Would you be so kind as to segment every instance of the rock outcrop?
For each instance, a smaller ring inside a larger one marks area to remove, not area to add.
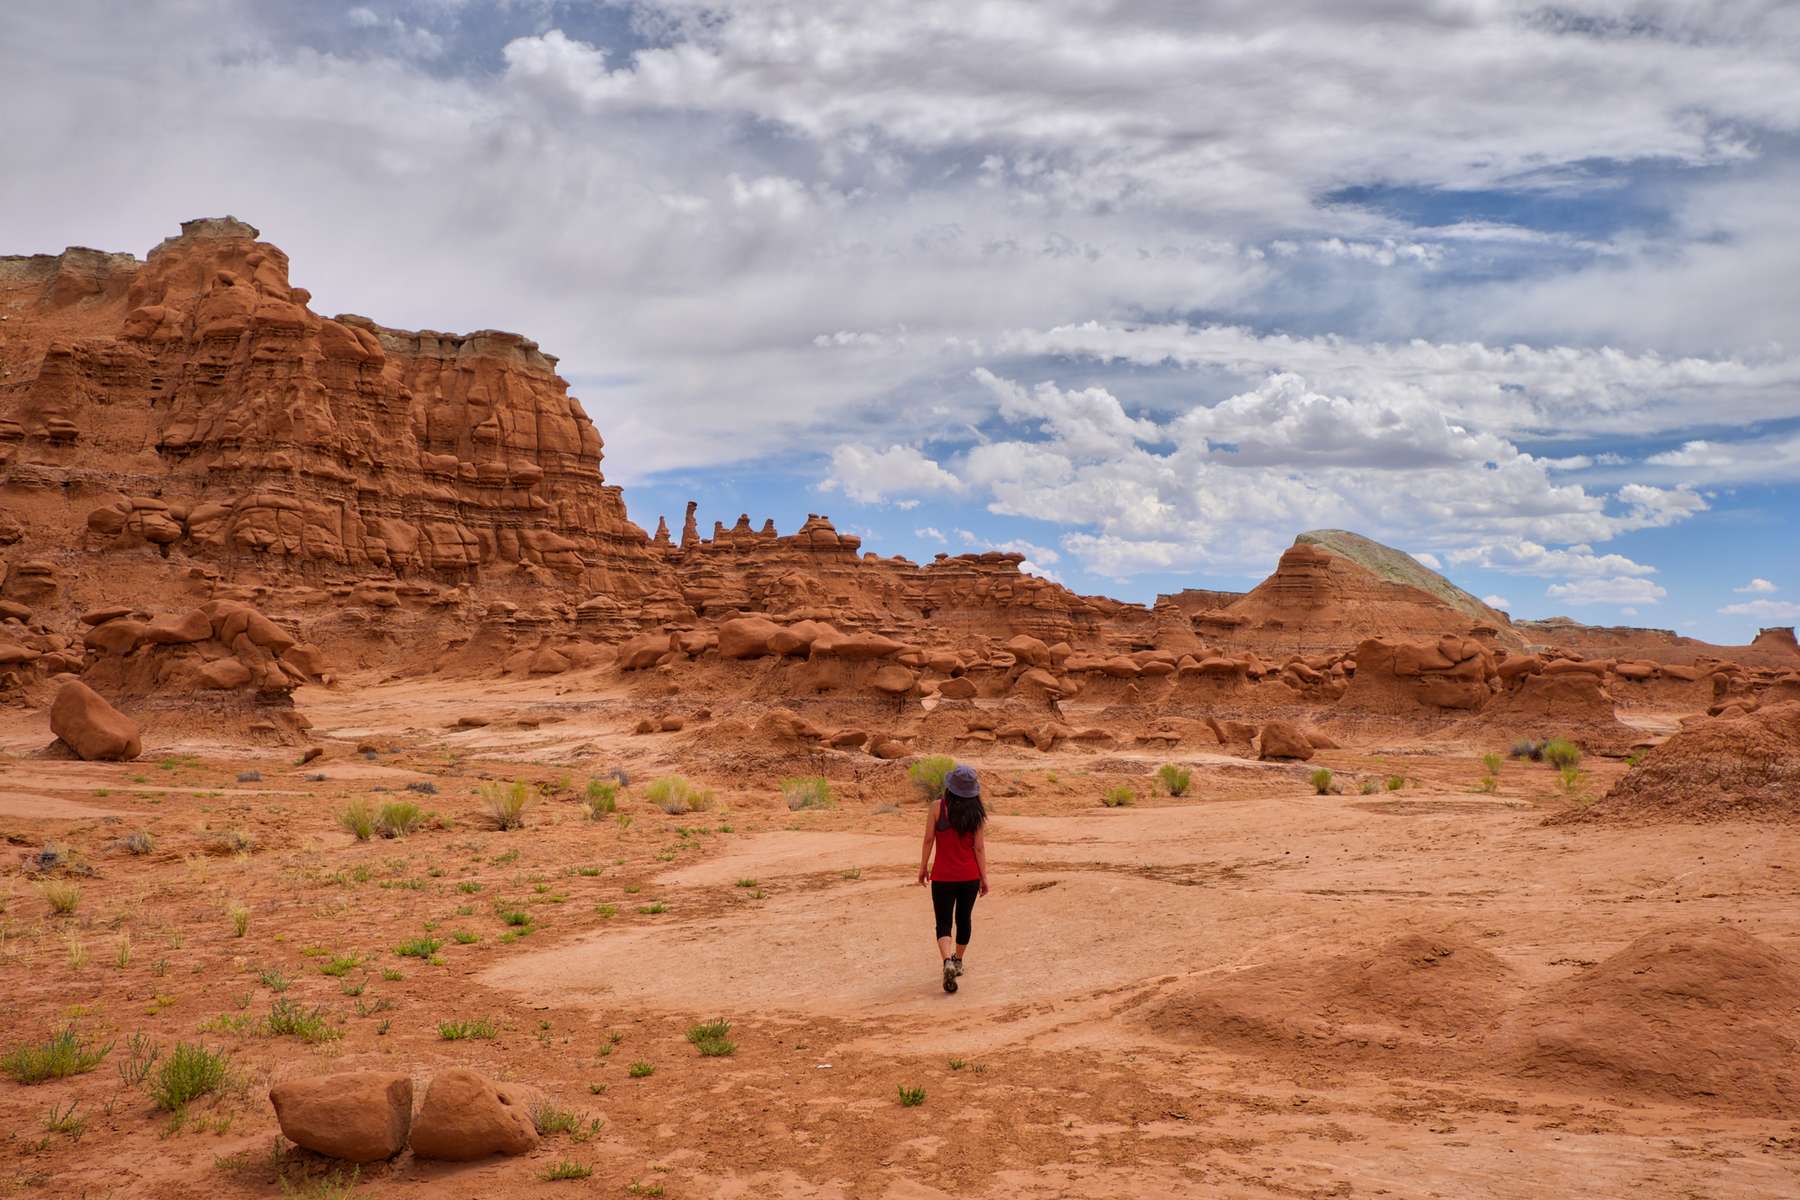
[[[77,680],[70,680],[62,685],[50,709],[50,726],[56,737],[83,760],[127,760],[136,758],[142,751],[141,732],[137,723],[119,711],[87,685]]]

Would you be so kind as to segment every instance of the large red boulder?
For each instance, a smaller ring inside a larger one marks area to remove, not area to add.
[[[529,1106],[530,1092],[511,1084],[497,1084],[471,1070],[458,1068],[440,1073],[432,1079],[412,1128],[411,1143],[415,1158],[465,1162],[497,1154],[518,1155],[530,1152],[538,1143],[538,1133]]]
[[[393,1157],[405,1148],[412,1123],[413,1086],[410,1078],[403,1074],[375,1071],[362,1071],[283,1081],[270,1088],[269,1096],[284,1135],[297,1145],[320,1154],[355,1163],[377,1162]]]
[[[50,722],[52,732],[84,760],[126,760],[136,758],[141,752],[141,731],[137,723],[119,711],[89,687],[76,679],[62,685],[51,707]]]

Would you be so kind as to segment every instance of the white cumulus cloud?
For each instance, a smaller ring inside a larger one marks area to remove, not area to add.
[[[1655,605],[1666,595],[1666,589],[1647,579],[1632,577],[1582,579],[1550,585],[1546,592],[1550,598],[1577,605]]]

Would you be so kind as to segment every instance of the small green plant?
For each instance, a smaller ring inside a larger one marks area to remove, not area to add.
[[[1641,764],[1644,760],[1646,752],[1640,749],[1635,749],[1627,754],[1625,761],[1629,767],[1635,767]]]
[[[1379,784],[1377,780],[1372,778],[1363,778],[1360,788],[1361,795],[1371,795],[1376,794],[1379,790]]]
[[[320,973],[330,977],[342,977],[361,965],[364,961],[362,956],[353,954],[333,956],[319,966]]]
[[[1578,766],[1572,764],[1563,766],[1558,769],[1560,785],[1565,792],[1571,793],[1575,791],[1581,780],[1581,772]]]
[[[1502,756],[1494,751],[1482,754],[1481,761],[1486,774],[1490,776],[1498,776],[1503,762]]]
[[[370,804],[365,800],[354,800],[337,814],[338,823],[358,841],[369,841],[376,829],[376,815]]]
[[[664,1188],[659,1184],[642,1182],[635,1179],[624,1189],[629,1196],[658,1198],[664,1196]]]
[[[1159,781],[1171,797],[1180,797],[1186,794],[1191,782],[1191,770],[1175,764],[1164,764],[1158,769],[1157,776]]]
[[[921,1105],[927,1096],[924,1087],[899,1085],[898,1089],[901,1106],[912,1107]]]
[[[630,1078],[646,1078],[652,1076],[656,1069],[654,1065],[643,1061],[635,1061],[628,1067],[628,1074]]]
[[[683,776],[671,775],[652,780],[645,788],[645,796],[649,801],[668,815],[682,815],[691,811],[705,811],[711,808],[714,798],[712,790],[694,784]]]
[[[541,1136],[552,1136],[558,1134],[567,1134],[582,1142],[599,1130],[600,1124],[597,1119],[587,1119],[581,1114],[546,1099],[540,1101],[533,1107],[531,1115],[538,1132]]]
[[[750,889],[758,886],[758,881],[753,878],[745,877],[737,880],[735,886],[742,889]]]
[[[21,1084],[34,1084],[86,1073],[95,1069],[111,1049],[112,1043],[96,1046],[79,1035],[72,1024],[42,1043],[28,1043],[13,1048],[0,1058],[0,1070]]]
[[[40,889],[42,896],[54,915],[65,916],[73,914],[79,905],[80,897],[80,888],[74,883],[63,880],[51,880],[43,883]]]
[[[65,1106],[53,1104],[45,1119],[45,1127],[49,1132],[65,1134],[78,1139],[86,1127],[86,1118],[77,1114],[78,1101],[70,1099]]]
[[[182,1042],[176,1045],[157,1071],[150,1087],[151,1097],[159,1108],[172,1113],[180,1111],[192,1100],[216,1090],[224,1083],[227,1075],[227,1060],[223,1051],[213,1051],[202,1045]]]
[[[948,1059],[947,1065],[951,1071],[960,1071],[967,1065],[966,1060],[959,1057],[952,1057]]]
[[[311,1045],[336,1040],[342,1036],[341,1031],[331,1026],[322,1007],[309,1009],[286,999],[279,999],[273,1003],[263,1025],[270,1036],[296,1036]]]
[[[480,939],[479,935],[471,931],[458,929],[452,932],[451,937],[453,941],[460,945],[468,945],[477,943]]]
[[[712,1057],[729,1056],[736,1050],[736,1044],[729,1039],[730,1021],[720,1018],[712,1021],[695,1024],[687,1030],[687,1040],[697,1048],[702,1056]]]
[[[376,818],[376,829],[385,838],[402,838],[422,828],[426,820],[425,815],[418,805],[408,801],[394,801],[383,805]]]
[[[472,895],[481,891],[483,886],[480,882],[472,881],[465,881],[457,884],[457,889],[460,893]]]
[[[129,932],[121,934],[115,946],[114,961],[115,967],[123,971],[129,964],[132,957],[133,947]]]
[[[595,905],[595,912],[604,919],[609,919],[616,915],[618,911],[617,906],[609,903],[600,903]]]
[[[354,1200],[362,1194],[359,1190],[360,1168],[352,1167],[347,1175],[338,1170],[296,1182],[284,1174],[279,1177],[280,1192],[284,1200]]]
[[[908,767],[908,776],[914,786],[929,802],[942,798],[945,790],[945,778],[956,765],[955,759],[946,755],[930,755],[917,760]]]
[[[87,964],[87,953],[84,942],[78,932],[71,930],[67,936],[66,943],[66,959],[71,969],[79,971]]]
[[[116,1064],[122,1084],[127,1087],[137,1087],[144,1081],[160,1055],[160,1048],[140,1032],[135,1032],[126,1040],[124,1056]]]
[[[234,901],[227,905],[226,912],[232,926],[234,937],[242,938],[247,934],[251,917],[251,910],[240,902]]]
[[[473,1020],[440,1021],[437,1027],[441,1040],[491,1040],[497,1037],[497,1027],[491,1019],[480,1018]]]
[[[409,940],[396,947],[394,952],[397,956],[417,958],[423,960],[430,960],[442,946],[441,940],[428,937],[422,937]]]
[[[263,985],[278,993],[285,992],[290,985],[291,980],[278,968],[265,968],[259,974],[259,982]]]
[[[1485,794],[1492,794],[1497,791],[1498,781],[1494,775],[1486,775],[1476,784],[1475,791]]]
[[[1330,794],[1334,780],[1333,772],[1327,768],[1321,767],[1315,769],[1310,773],[1309,780],[1316,794],[1321,795]]]
[[[478,789],[488,817],[498,829],[504,831],[522,828],[524,824],[524,813],[531,800],[533,790],[524,780],[514,780],[509,783],[494,781],[483,782]]]
[[[585,798],[590,818],[597,821],[616,812],[618,785],[615,779],[590,779],[585,786]]]
[[[122,840],[122,844],[129,853],[135,856],[142,856],[150,853],[154,850],[155,842],[153,837],[148,831],[137,831],[128,835]]]
[[[1572,742],[1560,737],[1546,742],[1543,748],[1543,759],[1560,770],[1578,765],[1583,757],[1580,748]]]
[[[545,1181],[580,1180],[590,1178],[594,1168],[566,1160],[560,1160],[547,1167],[540,1173],[539,1178]]]
[[[658,915],[668,910],[667,904],[661,901],[657,901],[646,905],[639,906],[637,910],[640,914],[651,915]]]
[[[1135,801],[1135,792],[1129,785],[1121,783],[1110,787],[1102,794],[1101,801],[1105,807],[1122,807],[1132,805]]]
[[[1391,792],[1401,790],[1404,788],[1406,781],[1404,777],[1399,775],[1388,776],[1385,782],[1386,789]]]
[[[624,836],[632,825],[634,818],[632,814],[624,812],[620,812],[616,815],[616,819],[619,835]]]
[[[804,776],[784,779],[779,787],[789,810],[794,811],[809,809],[828,809],[834,807],[830,785],[823,776]]]

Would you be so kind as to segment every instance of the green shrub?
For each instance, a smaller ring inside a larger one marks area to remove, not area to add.
[[[691,811],[705,811],[711,808],[713,803],[713,790],[696,785],[679,774],[655,779],[646,786],[645,793],[648,800],[669,815],[682,815]]]
[[[898,1089],[901,1106],[912,1107],[921,1105],[927,1096],[924,1087],[911,1087],[904,1085],[899,1085]]]
[[[628,1067],[628,1075],[632,1078],[646,1078],[654,1074],[656,1069],[654,1065],[643,1061],[635,1061]]]
[[[420,937],[404,942],[393,951],[397,956],[418,958],[424,960],[430,960],[442,946],[442,941],[428,937]]]
[[[1309,777],[1311,783],[1317,795],[1325,795],[1330,793],[1333,781],[1333,773],[1330,769],[1322,767],[1312,771]]]
[[[592,1176],[594,1168],[566,1160],[560,1160],[544,1169],[540,1174],[539,1178],[545,1181],[582,1180]]]
[[[437,1027],[440,1038],[444,1040],[491,1040],[497,1037],[497,1028],[489,1018],[470,1020],[440,1021]]]
[[[1496,752],[1489,752],[1482,755],[1481,761],[1488,776],[1497,776],[1501,768],[1504,759]]]
[[[687,1040],[697,1048],[702,1056],[714,1057],[731,1055],[737,1047],[728,1037],[732,1023],[722,1018],[708,1022],[699,1023],[687,1029]]]
[[[594,820],[599,820],[614,813],[617,807],[618,782],[612,779],[591,779],[586,783],[585,796],[590,818]]]
[[[826,809],[834,807],[830,785],[824,777],[817,776],[787,778],[781,782],[781,791],[790,812],[805,809]]]
[[[156,1072],[150,1088],[150,1095],[160,1109],[171,1112],[179,1111],[192,1100],[216,1090],[224,1083],[227,1073],[227,1061],[223,1052],[214,1052],[201,1044],[178,1043]]]
[[[1561,786],[1565,792],[1573,792],[1580,782],[1581,774],[1580,768],[1572,763],[1558,768]]]
[[[909,765],[908,774],[914,786],[931,802],[943,797],[945,789],[944,779],[956,765],[955,759],[945,755],[932,755],[920,759]]]
[[[1191,783],[1191,772],[1186,768],[1173,764],[1163,764],[1158,771],[1158,778],[1171,797],[1179,797],[1185,795]]]
[[[1576,766],[1580,763],[1582,756],[1580,748],[1572,742],[1558,737],[1545,743],[1542,751],[1543,759],[1560,770],[1564,768]]]
[[[234,936],[240,938],[246,935],[252,914],[250,909],[241,903],[234,901],[227,906],[226,912],[232,924]]]
[[[416,804],[406,801],[397,801],[384,804],[376,818],[376,829],[386,838],[404,837],[420,829],[425,821],[425,814]]]
[[[1377,780],[1373,778],[1364,778],[1360,788],[1361,794],[1366,795],[1376,794],[1379,790],[1379,784]]]
[[[1387,791],[1397,791],[1403,789],[1405,785],[1405,777],[1398,775],[1387,777],[1385,784]]]
[[[73,1026],[68,1026],[44,1042],[17,1046],[0,1057],[0,1070],[21,1084],[36,1084],[47,1080],[64,1078],[93,1071],[111,1050],[112,1042],[96,1047],[78,1034]]]
[[[1626,757],[1626,762],[1629,767],[1635,767],[1641,764],[1644,760],[1646,752],[1640,749],[1633,749]]]
[[[1497,777],[1493,775],[1486,775],[1477,784],[1475,790],[1485,794],[1491,794],[1497,791],[1498,783]]]
[[[309,1043],[314,1044],[335,1040],[342,1036],[341,1031],[330,1026],[322,1006],[310,1009],[285,999],[280,999],[274,1002],[265,1021],[266,1031],[272,1036],[296,1036]]]
[[[478,790],[488,817],[500,831],[523,828],[524,813],[531,800],[532,789],[523,779],[509,782],[487,781],[480,784]]]
[[[1135,792],[1129,785],[1121,783],[1108,788],[1102,795],[1101,800],[1105,807],[1120,807],[1132,805],[1136,798]]]
[[[357,841],[369,841],[376,829],[376,816],[370,804],[365,800],[357,800],[350,803],[338,813],[338,821],[341,827],[352,833]]]
[[[73,914],[79,905],[80,897],[80,889],[76,884],[63,880],[52,880],[42,883],[40,890],[52,913],[59,916]]]
[[[362,955],[350,955],[334,955],[327,961],[319,966],[319,970],[321,974],[332,977],[342,977],[363,963]]]

